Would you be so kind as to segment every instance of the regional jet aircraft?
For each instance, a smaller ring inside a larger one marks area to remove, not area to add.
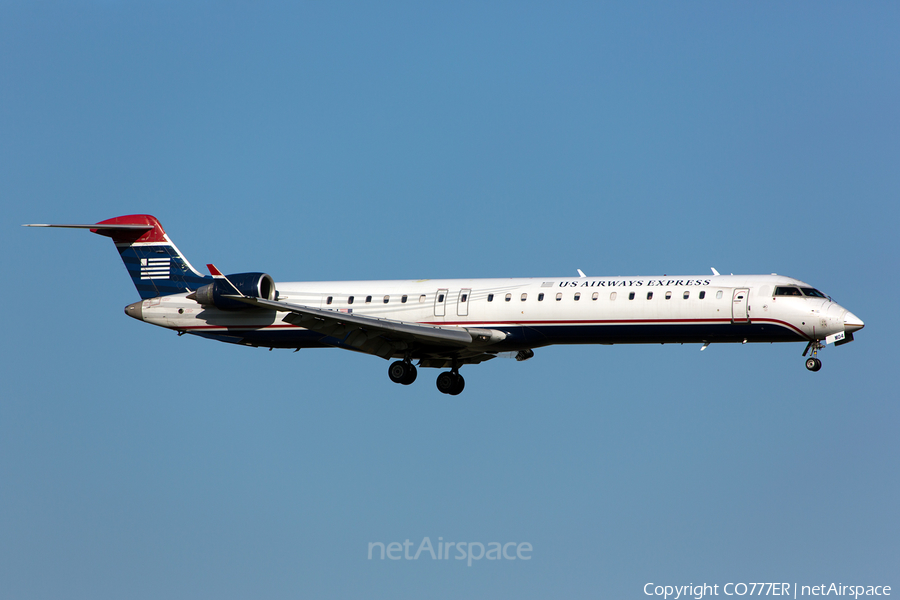
[[[480,363],[503,354],[525,361],[533,356],[535,348],[559,344],[698,343],[705,349],[710,343],[806,342],[806,369],[818,371],[822,364],[816,353],[828,343],[839,345],[852,341],[854,332],[865,326],[860,319],[811,286],[796,279],[774,275],[737,275],[685,276],[587,277],[579,270],[579,277],[315,282],[275,282],[271,276],[260,272],[225,275],[209,264],[210,275],[202,275],[181,254],[153,215],[128,215],[86,225],[37,224],[28,226],[84,228],[113,240],[142,299],[124,308],[127,316],[179,332],[251,347],[300,348],[336,347],[396,360],[387,369],[391,381],[408,386],[417,379],[417,366],[450,369],[437,375],[437,388],[445,394],[458,395],[466,385],[458,370],[464,365]]]

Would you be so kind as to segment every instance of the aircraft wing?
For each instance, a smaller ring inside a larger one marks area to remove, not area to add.
[[[392,320],[316,308],[253,297],[230,295],[226,297],[257,307],[288,313],[282,320],[337,340],[334,346],[347,348],[389,359],[398,353],[413,351],[424,360],[442,362],[454,358],[458,359],[460,364],[481,362],[494,357],[494,353],[485,353],[484,346],[500,341],[507,336],[504,332],[489,329],[433,326],[410,322]]]

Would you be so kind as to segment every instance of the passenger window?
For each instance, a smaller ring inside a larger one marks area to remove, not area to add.
[[[628,299],[630,300],[634,300],[635,298],[635,292],[630,292],[629,295]]]
[[[372,299],[372,296],[370,295],[368,296],[366,296],[365,303],[371,303]]]
[[[488,302],[492,302],[493,300],[494,295],[492,294],[488,294],[487,299]]]
[[[544,297],[544,293],[539,293],[538,297],[538,301],[540,302],[543,301]]]
[[[700,291],[699,295],[699,299],[704,299],[706,294],[705,289],[704,291]]]
[[[521,301],[526,301],[527,297],[527,293],[522,293],[521,296]]]
[[[328,296],[326,302],[327,305],[331,305],[333,300],[333,298],[332,296]]]
[[[354,298],[354,296],[350,296],[348,299],[348,304],[353,304]]]
[[[592,301],[596,301],[598,299],[599,295],[599,293],[598,292],[594,292],[592,295]]]
[[[668,300],[672,298],[672,293],[671,291],[667,291],[665,295],[665,299]]]
[[[420,303],[424,303],[426,300],[426,295],[422,294],[421,296],[420,294],[419,301]]]
[[[389,295],[385,295],[383,299],[383,301],[385,304],[389,303]]]
[[[716,294],[716,299],[722,299],[723,295],[723,291],[722,290],[718,290]]]
[[[444,294],[439,294],[438,299],[438,303],[443,303],[444,301]]]
[[[467,300],[467,294],[462,294],[461,297],[460,301],[463,303],[465,303]]]
[[[408,296],[406,295],[402,295],[401,299],[401,303],[406,303],[408,299]]]
[[[562,299],[562,293],[557,293],[556,296],[556,301],[561,301]]]
[[[653,292],[648,292],[647,295],[647,300],[651,300],[653,296]]]
[[[576,301],[580,300],[581,294],[579,293],[575,293],[574,298],[575,302]]]
[[[690,292],[689,291],[685,291],[683,295],[683,299],[687,300],[688,299],[689,299]]]
[[[611,292],[610,295],[610,300],[612,301],[616,300],[617,294],[617,292]],[[596,294],[595,292],[595,298],[593,299],[596,299]]]
[[[505,300],[506,302],[510,302],[511,300],[511,294],[509,293],[508,292],[505,296]]]

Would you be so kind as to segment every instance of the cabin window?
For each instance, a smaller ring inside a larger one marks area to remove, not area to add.
[[[617,292],[611,292],[610,295],[610,300],[612,301],[616,300],[617,296]],[[595,296],[594,299],[596,299],[597,293],[595,293],[594,296]]]
[[[419,301],[420,303],[424,303],[426,300],[426,295],[423,294],[419,296]]]
[[[524,302],[525,301],[527,300],[527,293],[522,293],[521,296],[520,300]]]
[[[579,293],[575,293],[574,296],[574,300],[576,301],[580,300],[581,294]]]
[[[716,299],[722,299],[723,295],[723,291],[722,290],[718,290],[716,294]]]
[[[705,290],[699,292],[699,299],[704,299],[706,294],[706,292]]]
[[[671,291],[667,291],[665,295],[665,299],[669,301],[672,297],[672,293]]]
[[[538,301],[540,302],[544,300],[544,293],[539,293],[538,297]]]
[[[389,303],[389,299],[390,297],[389,295],[385,295],[383,299],[383,301],[385,304]]]
[[[406,295],[402,295],[401,299],[401,303],[406,303],[408,299],[408,296]]]
[[[438,303],[443,303],[444,301],[444,294],[439,294],[438,297]]]
[[[506,302],[510,302],[511,300],[511,293],[507,293],[505,296],[505,300]]]
[[[598,292],[594,292],[592,295],[592,301],[596,301],[598,299],[599,295],[599,293]]]
[[[487,299],[488,302],[492,302],[494,297],[494,295],[492,294],[488,294]]]
[[[556,296],[556,301],[561,301],[562,299],[562,293],[557,293]]]
[[[634,300],[635,298],[635,292],[630,292],[629,295],[628,299],[630,300]]]
[[[653,292],[648,292],[647,295],[647,300],[651,300],[653,296]]]
[[[353,304],[354,300],[354,296],[350,296],[349,298],[348,296],[348,304]]]
[[[368,296],[366,296],[365,303],[371,303],[372,301],[372,296],[370,295]]]
[[[468,294],[464,293],[461,296],[460,301],[461,303],[465,303],[467,300]]]
[[[799,289],[794,287],[776,287],[774,292],[774,296],[800,296],[802,295]]]
[[[326,304],[329,305],[331,305],[333,300],[333,297],[332,296],[328,296],[326,300]]]
[[[688,298],[689,300],[690,293],[689,291],[685,291],[683,295],[683,299],[687,300]]]

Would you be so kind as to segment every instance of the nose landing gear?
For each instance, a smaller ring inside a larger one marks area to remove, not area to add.
[[[811,340],[802,354],[806,356],[809,351],[812,350],[812,354],[810,358],[807,359],[805,364],[807,369],[810,371],[815,372],[820,370],[822,366],[821,360],[817,358],[817,351],[822,348],[825,348],[823,344],[817,340]]]

